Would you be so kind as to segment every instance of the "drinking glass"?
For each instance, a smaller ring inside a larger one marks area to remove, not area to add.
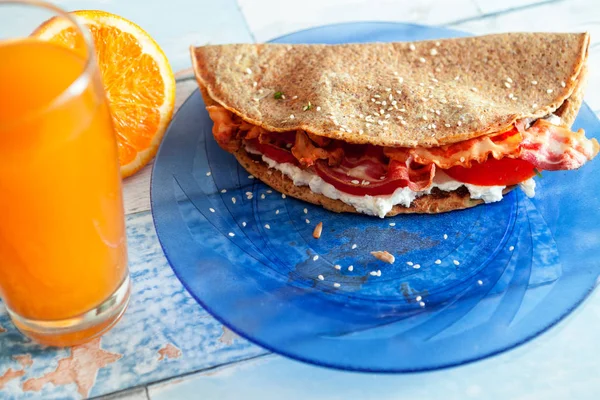
[[[115,134],[89,31],[81,27],[71,15],[50,4],[34,0],[0,0],[0,295],[16,327],[25,335],[43,344],[61,346],[82,343],[104,333],[118,321],[127,307],[130,291],[121,182]],[[65,37],[82,45],[75,51],[63,44]],[[60,27],[65,29],[59,37],[50,35],[48,27]]]

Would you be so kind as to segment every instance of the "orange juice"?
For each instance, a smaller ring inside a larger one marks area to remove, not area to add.
[[[116,142],[110,114],[97,73],[86,73],[86,60],[70,50],[58,45],[33,39],[0,42],[0,159],[0,295],[9,309],[22,318],[41,321],[63,320],[88,312],[103,303],[127,278],[127,261],[124,217]]]

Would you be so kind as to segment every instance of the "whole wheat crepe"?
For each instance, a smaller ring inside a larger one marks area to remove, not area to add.
[[[206,105],[221,105],[250,123],[274,132],[300,130],[346,142],[403,147],[430,147],[453,143],[510,129],[517,120],[541,118],[551,113],[561,116],[561,124],[570,128],[582,103],[590,35],[586,33],[509,33],[484,36],[405,43],[384,43],[323,45],[247,44],[204,46],[191,49],[194,68]],[[266,165],[254,162],[241,148],[234,154],[248,171],[279,191],[336,211],[354,211],[354,207],[312,192],[308,187],[295,187],[291,180],[279,173],[268,175]],[[411,207],[396,206],[388,215],[406,212],[440,212],[473,206],[482,202],[469,198],[468,192],[460,191],[436,193],[418,198]]]

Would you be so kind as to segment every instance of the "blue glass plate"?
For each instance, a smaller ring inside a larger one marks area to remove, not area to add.
[[[596,160],[578,171],[546,173],[536,180],[538,186],[536,199],[528,199],[519,189],[512,192],[501,202],[439,215],[406,215],[385,219],[329,212],[322,208],[282,196],[249,175],[232,156],[219,148],[211,134],[212,125],[199,92],[195,92],[176,114],[158,154],[152,178],[152,206],[157,234],[175,273],[198,302],[233,331],[270,350],[309,363],[349,370],[389,372],[423,371],[457,365],[499,353],[530,340],[563,319],[592,291],[599,275],[600,221],[597,213],[600,208],[600,163]],[[408,41],[467,35],[447,29],[392,23],[352,23],[317,28],[279,38],[274,42],[297,43],[335,43],[383,41]],[[586,129],[589,137],[598,135],[599,121],[585,104],[574,126]],[[368,253],[373,250],[386,250],[396,255],[395,265],[383,264]],[[318,241],[311,236],[316,223],[323,222],[323,234]]]

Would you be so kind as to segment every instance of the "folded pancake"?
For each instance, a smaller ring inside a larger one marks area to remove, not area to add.
[[[435,213],[470,207],[485,201],[498,201],[506,191],[520,183],[531,192],[534,171],[578,168],[597,154],[599,146],[595,139],[588,140],[582,131],[572,133],[569,129],[581,105],[586,78],[589,34],[512,33],[486,36],[408,43],[383,43],[328,45],[247,44],[196,47],[191,49],[195,73],[210,116],[214,122],[213,133],[221,147],[233,153],[248,171],[277,190],[335,211],[361,212],[381,216],[410,212]]]

